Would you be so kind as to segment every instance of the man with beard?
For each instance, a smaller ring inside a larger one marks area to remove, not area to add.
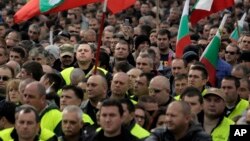
[[[57,71],[61,71],[66,68],[73,66],[74,62],[74,47],[72,45],[68,44],[63,44],[60,48],[60,58],[56,60],[53,66],[53,68],[57,70]]]

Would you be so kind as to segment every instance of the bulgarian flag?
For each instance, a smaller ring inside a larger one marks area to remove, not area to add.
[[[209,76],[209,81],[212,86],[215,86],[216,82],[216,68],[219,57],[218,52],[219,54],[219,50],[221,43],[221,34],[220,32],[223,28],[225,23],[228,16],[226,13],[223,18],[219,28],[216,34],[206,48],[202,55],[201,54],[200,60],[205,66],[208,72]]]
[[[15,13],[14,18],[15,23],[20,23],[28,20],[33,17],[41,14],[54,13],[81,6],[86,5],[91,3],[102,2],[104,1],[102,0],[29,0],[20,10]],[[110,11],[114,14],[119,12],[125,9],[134,4],[136,0],[109,0],[107,6]]]
[[[194,25],[201,19],[208,16],[213,13],[215,13],[219,11],[223,10],[230,7],[234,5],[234,0],[196,0],[196,2],[193,8],[193,10],[190,17],[190,21],[192,25]]]
[[[242,32],[245,18],[246,18],[246,13],[244,13],[244,14],[241,18],[239,22],[238,20],[238,25],[236,25],[236,27],[232,33],[231,32],[230,39],[233,41],[231,42],[237,43],[240,36],[239,34]]]
[[[53,13],[81,6],[100,1],[101,0],[29,0],[20,10],[15,13],[14,18],[15,23],[20,23],[24,21],[26,21],[35,16],[39,15],[43,13]]]
[[[186,0],[185,3],[184,8],[180,22],[180,25],[178,31],[176,47],[176,56],[177,58],[181,58],[183,54],[184,47],[192,43],[191,42],[191,41],[189,33],[188,19],[189,7],[190,0]]]

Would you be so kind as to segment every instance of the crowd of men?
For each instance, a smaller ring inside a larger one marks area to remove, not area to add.
[[[190,26],[190,36],[192,43],[184,48],[182,58],[175,58],[175,49],[181,14],[185,0],[161,0],[158,8],[155,0],[136,0],[135,4],[124,11],[115,15],[107,12],[102,36],[99,29],[102,17],[102,5],[94,3],[52,14],[43,14],[19,24],[14,23],[14,14],[25,4],[27,0],[2,0],[0,4],[0,111],[0,140],[7,141],[91,141],[135,141],[139,140],[152,141],[225,141],[230,140],[230,125],[237,124],[250,124],[250,112],[249,108],[250,90],[250,0],[236,0],[234,8],[227,9],[211,15],[201,20],[194,26]],[[216,33],[224,13],[230,14],[223,29],[219,29],[222,34],[218,60],[216,68],[216,86],[212,86],[209,82],[209,73],[207,68],[199,60],[203,52]],[[240,18],[245,12],[247,15],[238,41],[232,40],[230,35],[235,27],[235,21]],[[97,53],[98,36],[101,36],[100,53]],[[194,5],[195,0],[191,0],[190,7]]]

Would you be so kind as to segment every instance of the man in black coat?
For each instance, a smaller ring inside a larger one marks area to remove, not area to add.
[[[100,124],[102,129],[98,131],[97,132],[92,138],[91,141],[138,141],[139,139],[131,134],[130,131],[129,131],[122,127],[124,111],[120,102],[114,99],[106,99],[108,100],[104,100],[101,106],[100,111]]]
[[[146,139],[146,141],[188,141],[212,141],[211,136],[207,134],[199,124],[195,124],[192,120],[191,108],[190,108],[189,104],[183,101],[175,101],[171,103],[170,103],[166,111],[166,120],[167,128],[163,129],[156,129],[149,138]]]

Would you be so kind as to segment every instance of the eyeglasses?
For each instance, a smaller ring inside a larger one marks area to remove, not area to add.
[[[150,93],[159,93],[164,89],[158,89],[148,88]]]
[[[10,78],[7,76],[0,76],[0,80],[3,81],[8,81]]]
[[[241,42],[250,44],[250,41],[248,40],[244,40]]]
[[[235,52],[225,51],[226,54],[230,53],[228,54],[233,55],[237,53]]]

